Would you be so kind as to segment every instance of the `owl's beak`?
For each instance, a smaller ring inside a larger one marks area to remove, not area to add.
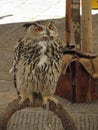
[[[50,35],[50,33],[48,29],[46,29],[46,31],[43,37],[44,41],[45,40],[49,39]]]
[[[50,35],[50,33],[48,29],[47,30],[46,28],[45,33],[42,38],[45,40],[49,39]]]
[[[46,32],[49,37],[50,35],[50,33],[48,29],[47,28]]]

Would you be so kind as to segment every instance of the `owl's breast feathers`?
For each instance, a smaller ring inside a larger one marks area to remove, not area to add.
[[[18,44],[16,48],[15,49],[15,58],[16,62],[17,62],[15,66],[17,71],[16,70],[17,84],[19,89],[22,86],[20,85],[24,86],[33,87],[33,89],[35,92],[39,92],[43,90],[44,88],[44,92],[47,96],[48,95],[51,93],[53,94],[55,91],[57,82],[61,72],[62,62],[61,57],[62,55],[61,50],[61,46],[57,43],[59,42],[54,41],[46,40],[48,41],[31,42],[30,43],[25,45],[23,41],[21,40]],[[50,90],[47,89],[50,87]]]
[[[18,44],[15,47],[15,51],[14,56],[15,54],[15,59],[20,60],[20,58],[24,58],[24,59],[28,64],[34,60],[38,60],[39,62],[37,63],[42,64],[46,62],[44,61],[46,61],[55,60],[53,59],[57,60],[61,59],[62,53],[62,48],[58,42],[54,41],[45,41],[33,42],[32,44],[32,41],[27,42],[30,43],[25,45],[24,42],[24,40],[19,40]]]

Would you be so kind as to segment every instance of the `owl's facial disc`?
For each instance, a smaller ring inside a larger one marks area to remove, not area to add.
[[[41,40],[45,39],[44,40],[48,38],[50,34],[48,29],[43,26],[38,24],[34,24],[34,26],[33,30],[35,33],[35,38],[37,35],[37,38],[41,39],[39,40],[43,39]]]
[[[37,39],[39,37],[40,40],[50,40],[48,39],[53,40],[57,38],[57,33],[58,35],[57,30],[57,29],[54,23],[52,22],[50,22],[50,24],[49,22],[47,26],[44,26],[36,23],[32,25],[34,25],[34,30],[36,35],[34,36],[38,36]]]
[[[42,25],[38,23],[26,24],[25,26],[27,29],[26,37],[36,41],[45,40],[53,40],[57,39],[58,35],[58,32],[56,27],[54,23],[52,22],[51,22],[47,25],[43,25],[42,23]]]

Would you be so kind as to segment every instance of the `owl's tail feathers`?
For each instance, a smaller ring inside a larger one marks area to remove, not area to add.
[[[11,69],[10,68],[9,73],[11,73],[15,71],[16,69],[16,63],[17,63],[14,59]]]
[[[20,95],[20,91],[19,93],[16,82],[16,77],[15,72],[14,75],[14,86],[16,89],[18,97]],[[14,72],[14,68],[15,70],[14,66],[14,64],[9,71],[9,73],[10,73]]]
[[[15,68],[16,62],[14,61],[10,70],[9,69],[9,73],[15,72],[14,71],[16,67]]]
[[[13,65],[9,71],[9,73],[12,73],[14,69],[14,67]]]
[[[20,94],[19,89],[18,91],[16,80],[16,76],[14,72],[14,86],[16,89],[18,97]]]
[[[20,93],[16,87],[17,93],[17,95],[20,96]]]

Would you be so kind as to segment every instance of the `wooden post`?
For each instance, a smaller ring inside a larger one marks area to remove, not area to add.
[[[80,21],[80,0],[72,0],[72,21],[74,32],[74,36],[76,47],[77,50],[81,50],[81,41],[80,34],[81,30]]]
[[[83,35],[82,40],[82,48],[83,52],[92,52],[93,51],[92,42],[92,23],[91,8],[91,2],[92,4],[91,0],[82,0],[82,37]]]
[[[73,0],[66,0],[66,26],[65,24],[66,28],[66,46],[69,47],[70,45],[70,40],[71,26],[71,1]]]

